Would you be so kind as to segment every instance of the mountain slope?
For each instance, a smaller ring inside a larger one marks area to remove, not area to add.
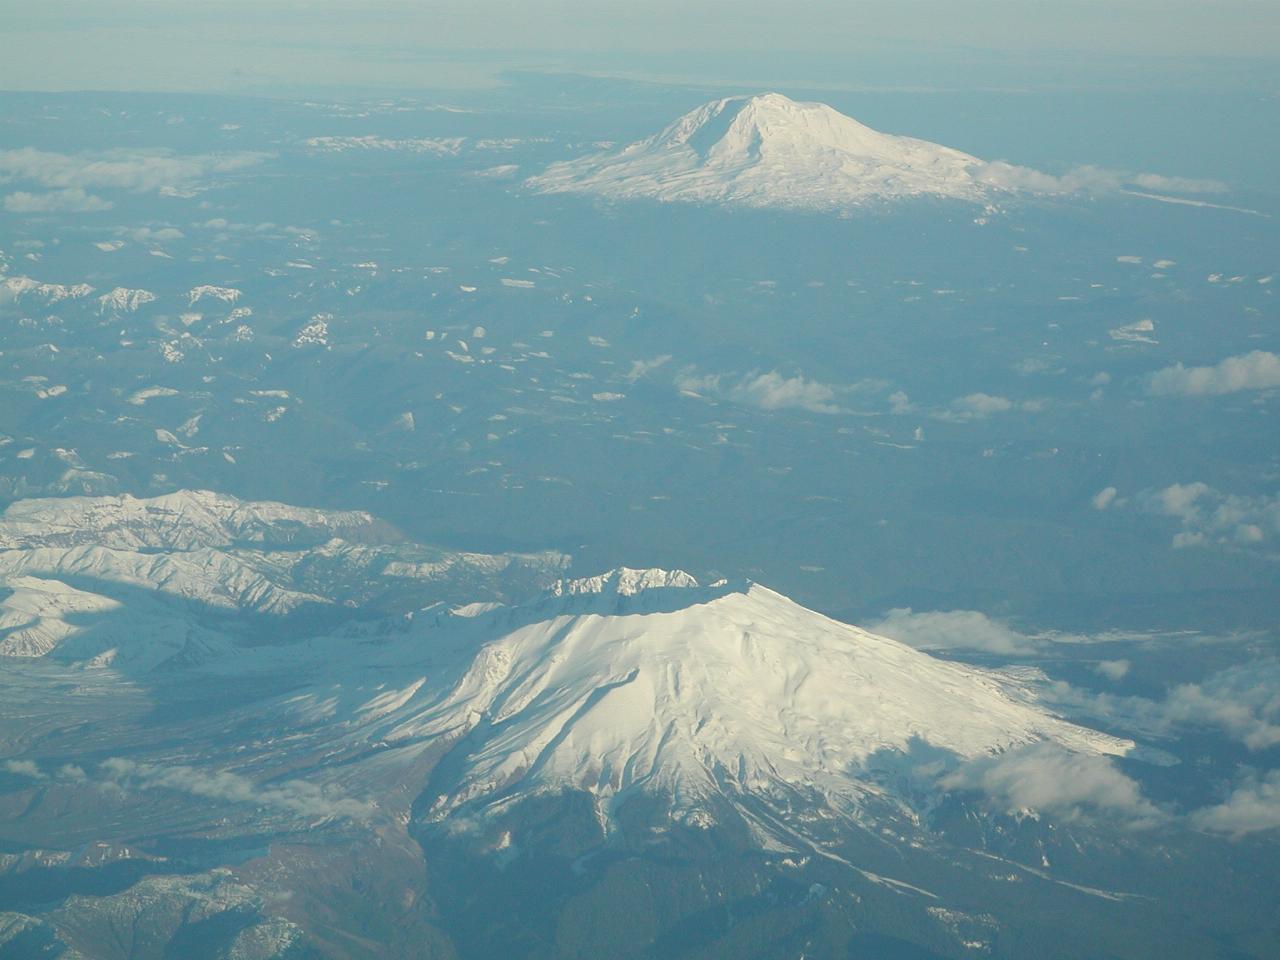
[[[923,140],[880,133],[821,103],[797,103],[778,93],[713,100],[682,117],[656,135],[620,149],[555,164],[527,184],[540,191],[589,193],[615,199],[635,198],[819,210],[847,209],[876,201],[928,196],[982,202],[995,191],[981,179],[984,162],[966,153]]]

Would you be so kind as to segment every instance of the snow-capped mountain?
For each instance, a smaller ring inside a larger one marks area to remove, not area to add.
[[[685,572],[617,570],[599,577],[562,582],[525,607],[464,610],[440,622],[436,630],[465,638],[466,661],[403,686],[410,664],[396,658],[397,686],[386,676],[362,695],[348,687],[343,696],[361,704],[361,737],[412,753],[424,744],[451,744],[424,796],[427,820],[454,828],[498,818],[520,800],[572,791],[589,793],[607,830],[629,798],[647,797],[680,822],[709,826],[728,808],[745,819],[764,848],[793,845],[792,829],[764,811],[818,806],[847,821],[859,821],[868,808],[903,800],[877,785],[877,771],[896,768],[913,752],[926,749],[954,764],[1046,742],[1078,755],[1124,755],[1134,744],[1066,722],[1039,703],[1034,680],[939,660],[896,641],[823,617],[758,584],[722,582],[703,588]],[[411,649],[443,650],[445,641],[426,636],[413,639]]]
[[[870,202],[923,196],[982,202],[996,191],[980,177],[987,164],[972,155],[923,140],[878,132],[822,103],[793,101],[778,93],[717,99],[691,111],[654,136],[622,148],[555,164],[527,184],[542,192],[581,192],[617,199],[639,198],[817,210],[845,210]]]

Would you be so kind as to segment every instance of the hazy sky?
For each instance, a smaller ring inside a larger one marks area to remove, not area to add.
[[[534,65],[560,55],[569,69],[580,56],[688,53],[693,74],[698,53],[741,54],[744,60],[781,51],[856,58],[896,51],[909,55],[966,50],[1020,56],[1039,51],[1077,51],[1090,56],[1273,58],[1280,49],[1279,0],[790,0],[400,0],[394,2],[333,0],[0,0],[0,89],[230,90],[336,84],[390,88],[473,81],[482,75],[474,64],[460,65],[453,55],[485,52]]]

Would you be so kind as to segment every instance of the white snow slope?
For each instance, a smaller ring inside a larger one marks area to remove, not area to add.
[[[822,103],[798,102],[776,93],[718,99],[693,110],[654,136],[623,148],[555,164],[527,184],[542,192],[583,192],[615,199],[634,198],[818,210],[845,210],[875,201],[929,196],[982,202],[998,191],[981,177],[987,164],[969,154],[923,140],[880,133]]]

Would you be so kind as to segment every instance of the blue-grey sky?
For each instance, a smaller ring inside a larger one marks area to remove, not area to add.
[[[1280,4],[1274,0],[795,0],[373,0],[181,0],[0,0],[0,89],[245,90],[344,84],[371,89],[476,83],[488,70],[461,56],[482,53],[518,65],[575,67],[578,56],[688,54],[690,75],[695,75],[698,54],[742,54],[744,70],[754,58],[780,52],[861,58],[898,50],[906,57],[945,51],[982,51],[1021,57],[1043,51],[1099,57],[1269,58],[1280,49]]]

